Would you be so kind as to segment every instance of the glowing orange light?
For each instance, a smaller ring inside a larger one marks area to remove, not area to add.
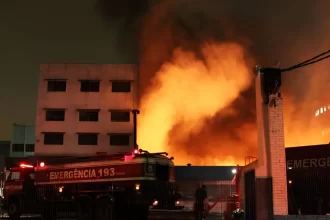
[[[45,165],[44,161],[43,163],[42,161],[40,164],[40,167],[44,167]]]
[[[147,94],[142,97],[140,106],[141,114],[138,121],[138,144],[150,152],[167,152],[173,156],[177,165],[192,163],[198,165],[223,165],[244,164],[245,152],[239,155],[231,150],[224,152],[217,146],[234,146],[239,145],[234,137],[214,135],[208,132],[209,121],[217,115],[224,117],[237,114],[230,107],[232,103],[239,99],[242,93],[252,85],[253,81],[250,65],[247,61],[244,48],[240,45],[233,43],[220,44],[211,42],[201,45],[202,61],[197,54],[180,49],[174,51],[170,60],[164,63],[153,79],[154,84],[150,86]],[[253,127],[244,126],[243,122],[237,134],[245,138],[244,144],[253,146],[256,140],[252,136],[256,137]],[[211,136],[205,136],[205,140],[199,139],[201,146],[194,149],[186,144],[193,137],[197,137],[203,131]],[[250,132],[254,135],[246,135],[246,131]],[[239,162],[237,158],[242,158]]]

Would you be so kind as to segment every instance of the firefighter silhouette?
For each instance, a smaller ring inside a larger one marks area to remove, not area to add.
[[[199,183],[197,190],[196,188],[195,197],[195,203],[194,207],[195,211],[195,219],[197,220],[201,220],[205,218],[205,212],[207,211],[205,208],[205,204],[204,202],[207,198],[207,192],[206,187],[205,185],[201,185],[201,183]]]
[[[31,174],[26,174],[28,175],[25,175],[22,188],[23,198],[23,202],[26,204],[23,204],[26,209],[27,212],[32,213],[32,209],[36,204],[36,190],[35,186],[34,181],[31,177]]]

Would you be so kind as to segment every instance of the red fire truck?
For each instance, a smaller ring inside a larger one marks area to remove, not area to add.
[[[124,153],[113,155],[96,156],[81,158],[74,158],[56,159],[56,162],[38,161],[35,165],[23,163],[17,168],[12,168],[5,185],[4,192],[4,207],[8,212],[10,219],[19,219],[23,213],[36,214],[42,215],[44,219],[50,220],[55,218],[60,213],[71,213],[75,214],[77,219],[81,220],[130,219],[147,219],[148,215],[149,207],[153,203],[155,198],[160,198],[166,196],[174,187],[174,167],[173,158],[168,158],[166,153],[151,153],[141,150],[136,150],[132,153]]]

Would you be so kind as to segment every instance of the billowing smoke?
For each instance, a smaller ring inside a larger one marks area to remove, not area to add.
[[[142,27],[135,33],[138,37],[140,68],[141,114],[139,121],[138,141],[140,146],[151,151],[168,151],[174,157],[177,164],[224,164],[243,163],[245,156],[256,155],[255,103],[253,85],[252,66],[257,63],[266,66],[271,66],[274,60],[280,60],[283,68],[307,59],[330,48],[329,16],[327,12],[330,2],[325,0],[312,0],[295,2],[281,1],[272,2],[259,0],[253,1],[181,0],[155,1],[141,0],[131,9],[143,7],[143,13],[131,13],[127,23]],[[285,120],[286,146],[326,143],[330,140],[320,133],[329,125],[318,122],[314,116],[316,109],[330,103],[330,97],[325,95],[329,81],[329,62],[325,62],[284,74]],[[124,12],[119,16],[127,17]]]
[[[215,157],[210,155],[218,155],[221,148],[228,149],[227,145],[229,140],[225,140],[227,132],[223,132],[227,128],[219,126],[227,126],[222,121],[229,116],[233,118],[239,113],[232,105],[240,96],[242,92],[250,87],[252,78],[249,64],[245,61],[244,54],[244,50],[240,45],[231,43],[218,43],[210,42],[200,46],[202,58],[198,58],[195,53],[185,51],[179,48],[174,50],[170,60],[163,64],[161,68],[155,76],[149,91],[142,100],[138,139],[141,146],[147,146],[149,151],[167,151],[176,157],[176,163],[184,163],[190,160],[196,163],[205,163],[207,158],[211,163],[215,163],[219,160],[230,160],[229,153]],[[242,129],[243,123],[234,129],[238,139],[246,136],[245,134],[241,135],[235,130]],[[216,124],[213,123],[214,118],[222,119]]]
[[[325,144],[330,143],[330,113],[329,108],[330,98],[329,94],[330,72],[330,58],[319,63],[290,72],[283,75],[284,80],[285,108],[284,110],[285,128],[286,147]],[[330,2],[325,0],[307,1],[301,5],[295,14],[295,18],[291,25],[293,30],[286,30],[287,36],[289,36],[288,41],[285,45],[288,49],[283,48],[283,52],[279,51],[279,55],[288,61],[284,64],[288,66],[308,59],[325,51],[330,49],[330,16],[327,12],[330,7]],[[323,109],[326,107],[328,111],[315,117],[316,111],[322,107]],[[309,16],[305,17],[307,13]]]
[[[184,164],[189,162],[193,164],[231,164],[243,161],[245,156],[255,154],[256,150],[255,119],[252,101],[246,98],[252,94],[247,91],[251,86],[253,78],[251,68],[253,63],[247,47],[249,43],[243,35],[235,35],[235,31],[225,27],[230,27],[228,17],[220,15],[227,12],[228,7],[220,7],[216,1],[210,1],[206,4],[202,1],[195,1],[193,5],[186,1],[168,1],[164,3],[155,5],[146,18],[141,39],[142,47],[141,58],[141,77],[142,87],[146,89],[141,101],[141,115],[139,121],[139,144],[151,151],[166,151],[175,157],[176,164]]]

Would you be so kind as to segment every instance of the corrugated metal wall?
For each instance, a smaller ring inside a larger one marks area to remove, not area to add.
[[[330,187],[329,189],[330,181],[330,144],[320,145],[289,148],[286,149],[287,165],[288,191],[288,196],[289,214],[294,215],[298,214],[299,212],[303,215],[325,215],[326,213],[330,213]]]

